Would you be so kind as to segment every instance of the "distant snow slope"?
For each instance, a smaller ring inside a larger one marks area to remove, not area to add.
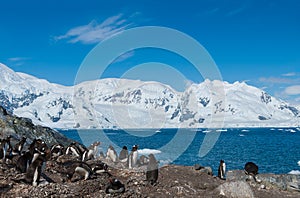
[[[146,82],[123,79],[106,79],[84,82],[75,86],[69,87],[51,83],[45,80],[39,79],[29,75],[15,72],[4,65],[0,63],[0,105],[19,116],[30,118],[34,123],[48,126],[54,128],[172,128],[183,127],[187,128],[208,127],[212,128],[229,127],[279,127],[300,126],[300,113],[298,109],[286,103],[271,96],[262,90],[244,83],[237,82],[230,84],[226,82],[206,80],[199,84],[193,84],[183,92],[177,92],[169,86],[158,82]]]

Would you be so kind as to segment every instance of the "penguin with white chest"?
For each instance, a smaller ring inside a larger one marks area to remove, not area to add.
[[[74,182],[78,180],[83,178],[85,180],[89,179],[92,173],[92,169],[91,168],[87,163],[79,161],[68,161],[61,164],[62,166],[61,172],[67,175],[67,176],[70,180],[70,181]],[[78,176],[80,177],[77,177]]]
[[[93,142],[95,143],[91,144],[89,148],[84,152],[82,157],[82,161],[86,161],[88,160],[95,159],[97,155],[98,151],[98,147],[100,144],[100,142]]]
[[[251,162],[247,162],[244,167],[244,170],[245,174],[250,176],[249,180],[252,176],[254,180],[256,182],[261,182],[261,180],[256,179],[256,175],[258,174],[258,167],[255,163]]]
[[[123,146],[123,147],[119,155],[119,160],[122,162],[127,162],[128,158],[128,150],[126,146]]]
[[[35,151],[34,156],[31,163],[26,172],[25,179],[26,182],[32,184],[33,186],[37,186],[39,183],[42,172],[42,168],[44,163],[45,163],[46,159],[46,153],[38,150],[36,148],[36,153]]]
[[[75,156],[79,158],[81,158],[82,154],[76,144],[76,142],[72,142],[66,149],[66,155],[71,155]]]
[[[50,152],[51,150],[51,156],[52,158],[56,158],[64,154],[64,146],[61,144],[56,144],[52,146]]]
[[[5,139],[1,139],[0,144],[0,157],[5,164],[7,157],[9,157],[11,154],[12,149],[10,141],[11,137],[10,135]]]
[[[128,157],[128,165],[129,169],[131,169],[137,166],[138,156],[138,145],[134,145],[132,148],[131,152]]]
[[[152,185],[153,185],[157,182],[158,176],[158,163],[154,155],[152,154],[150,154],[149,157],[149,162],[147,166],[146,177],[147,182]]]
[[[26,139],[27,139],[26,137],[22,137],[22,138],[14,147],[12,151],[14,155],[21,155],[21,153],[23,149],[25,142],[26,144]]]
[[[218,170],[218,177],[221,179],[225,180],[226,166],[225,162],[223,161],[225,160],[220,160],[220,162]]]
[[[118,161],[118,157],[117,153],[114,148],[114,147],[110,145],[107,151],[107,153],[106,158],[112,161],[113,162],[117,162]]]
[[[110,180],[109,178],[109,183],[106,188],[105,192],[108,194],[112,194],[123,193],[125,190],[125,185],[121,183],[118,179],[112,178]]]

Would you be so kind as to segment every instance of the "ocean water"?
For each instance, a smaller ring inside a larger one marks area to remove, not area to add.
[[[226,162],[227,170],[238,169],[243,169],[245,163],[251,161],[259,165],[259,173],[289,173],[290,171],[299,172],[300,168],[300,128],[287,128],[283,129],[275,128],[249,128],[247,129],[226,129],[222,130],[198,129],[165,129],[153,130],[149,129],[131,130],[98,130],[94,129],[84,130],[60,130],[61,133],[88,146],[95,141],[101,141],[100,151],[106,152],[109,145],[113,145],[118,153],[125,144],[130,149],[135,144],[139,145],[139,154],[147,155],[152,152],[160,162],[160,165],[167,163],[182,165],[189,165],[200,164],[204,166],[212,166],[215,175],[221,158]],[[208,146],[206,150],[207,154],[203,156],[199,156],[199,149],[204,145],[204,139]]]

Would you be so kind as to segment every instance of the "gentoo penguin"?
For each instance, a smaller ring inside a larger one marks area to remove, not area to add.
[[[113,162],[117,162],[118,160],[118,158],[117,153],[112,145],[110,145],[107,151],[106,158],[112,161]]]
[[[100,152],[99,156],[100,154],[100,159],[105,159],[106,158],[103,152],[104,151],[100,151]]]
[[[128,157],[128,165],[129,169],[131,169],[135,167],[136,167],[138,159],[138,145],[134,145],[132,148],[131,152]]]
[[[34,153],[34,157],[31,163],[26,172],[25,179],[25,180],[27,183],[31,183],[33,186],[37,186],[39,183],[40,178],[42,171],[42,167],[44,163],[46,160],[46,154],[45,152],[41,152],[37,150],[36,149],[36,153]]]
[[[20,155],[15,164],[16,165],[16,169],[22,173],[25,173],[30,164],[29,161],[31,162],[31,159],[29,151],[22,151],[21,155]]]
[[[0,158],[3,162],[4,161],[6,153],[6,145],[5,147],[6,143],[6,140],[4,139],[0,139]]]
[[[158,178],[158,163],[154,155],[152,154],[150,154],[149,157],[149,162],[147,166],[146,177],[147,182],[151,184],[151,185],[155,184]]]
[[[27,138],[26,137],[22,137],[22,138],[14,147],[12,152],[14,153],[12,154],[19,154],[20,155],[23,149],[25,142],[26,144],[26,140]]]
[[[27,151],[25,151],[21,152],[21,154],[18,158],[15,164],[17,170],[21,172],[21,173],[25,173],[32,161],[34,155],[36,151],[36,148],[38,144],[42,143],[43,142],[39,139],[34,139],[30,145],[29,146]]]
[[[122,162],[127,162],[128,158],[128,150],[126,146],[123,146],[123,147],[119,155],[119,160]]]
[[[1,158],[4,163],[5,163],[8,156],[9,157],[11,155],[12,147],[11,149],[11,145],[10,141],[11,137],[10,135],[5,139],[1,139],[0,144],[0,160]]]
[[[92,161],[92,163],[87,163],[89,164],[91,168],[93,173],[95,174],[99,174],[102,173],[107,172],[108,168],[107,164],[104,163],[100,161],[101,162],[97,161],[99,162],[95,161]]]
[[[79,149],[76,145],[76,142],[72,142],[66,149],[66,154],[69,155],[73,155],[77,157],[80,157],[81,159],[82,154]]]
[[[143,155],[141,155],[138,161],[138,163],[140,166],[147,165],[149,162],[149,158],[147,156]]]
[[[54,158],[55,158],[64,154],[64,146],[60,144],[54,144],[51,148],[51,157]]]
[[[226,166],[225,162],[223,161],[225,160],[220,160],[220,163],[218,169],[218,177],[221,179],[225,180]]]
[[[258,167],[255,163],[251,162],[247,162],[245,165],[244,170],[246,172],[244,173],[253,177],[255,181],[257,181],[255,176],[258,174]]]
[[[106,191],[105,191],[107,194],[122,193],[125,191],[125,187],[124,184],[123,184],[117,179],[111,178],[110,180],[109,178],[109,183],[106,188]]]
[[[97,155],[98,151],[98,147],[100,144],[100,142],[94,142],[94,143],[90,145],[90,146],[83,154],[82,161],[86,161],[88,160],[95,159]]]
[[[79,161],[68,161],[64,163],[63,162],[62,167],[64,167],[64,171],[63,169],[62,172],[66,173],[68,178],[72,181],[76,181],[77,179],[73,177],[76,172],[82,178],[83,176],[84,180],[87,180],[89,178],[92,172],[92,170],[90,166],[87,163]]]

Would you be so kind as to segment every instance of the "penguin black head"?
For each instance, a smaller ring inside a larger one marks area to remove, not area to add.
[[[9,134],[6,138],[7,141],[11,141],[9,140],[13,137],[10,135]]]
[[[133,151],[137,151],[138,149],[138,145],[133,145],[132,150]]]
[[[124,151],[125,150],[129,150],[127,148],[127,146],[123,146]]]
[[[91,145],[95,146],[99,146],[101,143],[102,142],[97,142],[99,141],[95,142]]]

